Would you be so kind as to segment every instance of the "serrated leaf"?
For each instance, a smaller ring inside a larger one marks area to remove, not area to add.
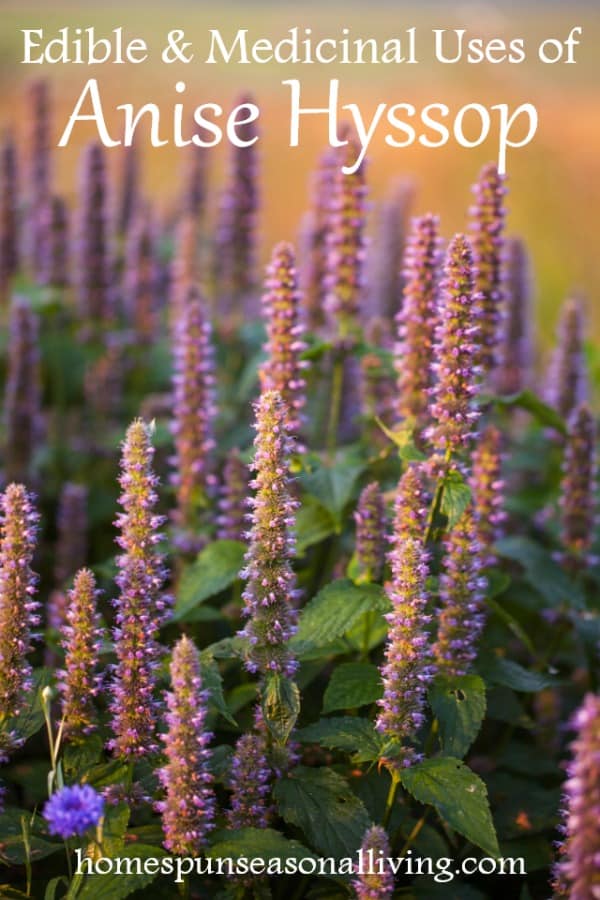
[[[443,490],[441,498],[440,510],[448,519],[447,527],[451,529],[456,525],[467,508],[471,499],[471,491],[469,486],[465,481],[462,475],[457,470],[452,470],[447,474],[443,480]]]
[[[264,719],[271,733],[277,742],[282,744],[286,742],[295,724],[300,711],[300,695],[297,685],[290,679],[278,674],[267,676],[262,695],[262,707]]]
[[[380,418],[376,416],[375,420],[378,426],[383,432],[397,447],[400,458],[406,462],[421,461],[426,460],[426,455],[420,450],[416,446],[414,442],[414,422],[407,422],[392,430],[386,426]]]
[[[449,678],[444,676],[437,676],[429,689],[429,701],[434,714],[438,720],[440,741],[443,754],[458,758],[464,757],[479,732],[486,711],[486,701],[485,684],[477,674]]]
[[[160,860],[168,854],[159,847],[140,844],[134,846],[125,846],[119,853],[119,859],[123,861],[121,865],[121,874],[112,873],[99,875],[82,875],[80,882],[80,887],[74,896],[79,900],[121,900],[133,892],[145,887],[153,882],[159,871],[149,874],[144,871],[144,860],[157,859],[160,866]],[[125,860],[131,860],[132,874],[123,874]],[[140,874],[137,874],[135,860],[140,860]]]
[[[344,716],[325,718],[294,733],[296,739],[304,743],[317,743],[326,748],[342,750],[353,755],[353,761],[357,763],[374,760],[379,758],[381,747],[381,741],[372,723],[360,717]]]
[[[298,841],[288,839],[272,828],[248,828],[236,830],[226,830],[218,831],[213,837],[214,844],[206,851],[206,857],[221,859],[231,858],[235,860],[240,857],[261,859],[265,861],[272,860],[278,860],[282,862],[289,859],[317,859],[315,855]]]
[[[460,760],[449,757],[435,757],[424,761],[408,768],[400,769],[399,775],[404,788],[420,803],[433,806],[449,827],[458,832],[489,855],[496,858],[499,854],[498,843],[489,807],[486,787],[483,781]]]
[[[202,684],[209,694],[209,701],[223,717],[233,726],[237,727],[237,723],[228,707],[224,697],[223,690],[222,676],[217,665],[214,661],[208,662],[201,658],[201,672]]]
[[[320,502],[332,515],[336,526],[342,526],[342,513],[349,502],[355,490],[359,478],[365,468],[365,462],[353,459],[346,453],[340,454],[329,464],[320,464],[312,471],[302,475],[301,480],[306,490],[317,498]]]
[[[207,599],[228,587],[237,579],[244,563],[245,545],[240,541],[220,540],[209,544],[202,550],[193,564],[184,571],[178,591],[173,617],[173,621],[180,621],[190,612]]]
[[[329,768],[312,769],[298,766],[290,774],[275,785],[274,794],[280,814],[285,821],[302,829],[309,844],[327,856],[338,858],[353,855],[359,848],[365,833],[371,824],[369,816],[361,801],[353,794],[344,778]]]
[[[327,713],[339,709],[354,709],[374,702],[382,696],[383,690],[380,673],[376,666],[368,663],[342,663],[334,669],[323,699],[323,712]]]
[[[545,688],[559,685],[561,681],[552,674],[528,670],[515,661],[499,657],[490,657],[480,664],[480,669],[483,675],[489,683],[505,686],[521,692],[534,693],[545,689]]]
[[[304,608],[300,614],[297,633],[292,643],[304,643],[316,646],[322,646],[329,643],[349,630],[359,617],[369,610],[386,607],[386,598],[382,588],[372,584],[356,585],[348,579],[340,579],[325,586]]]

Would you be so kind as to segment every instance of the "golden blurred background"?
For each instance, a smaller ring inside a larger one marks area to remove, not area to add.
[[[596,222],[600,199],[600,7],[599,3],[512,2],[449,4],[364,2],[358,3],[219,2],[139,0],[96,2],[2,0],[0,34],[0,126],[13,128],[21,138],[26,132],[25,88],[28,80],[44,75],[52,86],[57,141],[87,78],[98,77],[109,125],[119,122],[116,104],[158,102],[167,122],[177,96],[173,87],[180,78],[188,86],[183,98],[191,112],[197,104],[214,100],[229,109],[241,91],[252,93],[261,109],[262,208],[261,229],[262,258],[277,239],[295,239],[300,218],[307,207],[309,175],[326,140],[326,123],[317,119],[303,127],[301,148],[288,147],[289,92],[280,82],[288,77],[301,79],[304,102],[325,106],[329,79],[340,78],[343,102],[354,101],[368,113],[379,102],[410,102],[418,108],[435,100],[456,109],[466,103],[534,103],[539,113],[538,134],[525,149],[509,151],[509,232],[526,237],[535,270],[539,335],[545,345],[552,338],[559,305],[567,292],[577,289],[587,295],[591,334],[600,335],[600,312],[596,300],[600,269]],[[311,27],[316,37],[339,37],[343,26],[356,36],[386,39],[416,26],[420,44],[430,47],[430,29],[466,27],[473,37],[525,38],[529,58],[522,64],[443,65],[431,61],[432,52],[422,53],[419,65],[204,65],[200,58],[188,65],[159,62],[168,30],[180,27],[194,44],[205,48],[207,29],[218,28],[231,37],[238,28],[249,28],[253,36],[279,40],[292,26]],[[390,179],[399,176],[413,177],[417,190],[414,212],[439,211],[446,235],[463,227],[472,184],[482,163],[495,156],[495,142],[470,150],[451,144],[439,149],[389,147],[376,135],[369,153],[368,176],[374,203],[384,195]],[[138,66],[22,65],[22,28],[43,28],[48,40],[63,26],[95,27],[101,36],[121,25],[128,37],[141,36],[149,44],[151,59]],[[181,149],[144,147],[143,164],[146,191],[166,207],[174,203],[180,190]],[[78,151],[96,130],[79,124],[68,147],[54,151],[59,189],[74,200]],[[574,25],[584,28],[575,65],[544,65],[538,61],[536,47],[546,37],[565,38]],[[227,143],[208,151],[213,182],[220,187]],[[110,165],[118,164],[118,148],[109,151]]]

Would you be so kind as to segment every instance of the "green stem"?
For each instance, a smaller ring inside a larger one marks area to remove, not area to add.
[[[430,810],[426,810],[425,812],[412,829],[407,839],[400,852],[399,856],[403,857],[416,839],[426,822]]]
[[[332,375],[331,398],[327,431],[327,449],[330,455],[334,452],[337,442],[340,417],[343,393],[344,361],[343,357],[338,354],[334,362]]]
[[[400,782],[398,775],[394,771],[391,774],[392,781],[388,792],[384,814],[382,820],[382,826],[386,829],[388,827]]]

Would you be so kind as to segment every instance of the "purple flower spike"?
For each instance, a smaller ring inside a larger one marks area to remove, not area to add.
[[[65,736],[74,741],[80,741],[96,728],[96,715],[94,700],[99,691],[98,658],[103,636],[99,616],[96,610],[99,592],[92,572],[88,569],[80,569],[75,578],[73,588],[68,593],[67,623],[62,644],[65,654],[64,670],[59,673],[59,688],[62,700],[62,712],[65,722]]]
[[[53,794],[47,802],[43,811],[43,815],[47,822],[50,834],[56,835],[66,840],[72,837],[84,835],[89,829],[97,826],[103,816],[104,808],[104,798],[89,785],[74,785],[65,787]]]
[[[190,215],[200,220],[205,210],[208,191],[208,157],[206,149],[195,145],[189,145],[184,164],[184,182],[181,200],[181,212],[185,215]]]
[[[395,349],[395,366],[398,377],[397,414],[399,419],[414,420],[418,429],[422,430],[428,421],[428,397],[433,383],[432,368],[434,353],[435,330],[438,316],[437,303],[437,280],[440,261],[440,240],[438,234],[438,218],[432,215],[426,215],[413,221],[404,262],[404,289],[402,306],[396,318],[399,339]]]
[[[88,528],[87,510],[88,494],[87,488],[83,485],[66,482],[62,489],[59,500],[57,518],[57,539],[55,551],[55,564],[54,573],[57,586],[61,588],[86,564],[88,542],[87,538]]]
[[[49,200],[39,212],[41,241],[40,264],[38,280],[41,285],[59,289],[67,286],[70,282],[69,273],[69,242],[68,213],[66,205],[62,198],[55,196]]]
[[[215,265],[216,294],[219,299],[220,309],[223,314],[242,313],[241,305],[253,291],[256,285],[256,223],[259,201],[258,178],[258,155],[256,142],[249,146],[232,148],[227,184],[220,199],[216,233]],[[245,142],[249,142],[258,137],[256,122],[249,122],[238,131]],[[241,97],[237,103],[241,104],[252,102],[248,97]]]
[[[173,400],[174,414],[172,429],[175,446],[175,455],[173,459],[173,479],[176,489],[177,509],[174,517],[176,526],[183,531],[194,531],[200,510],[206,507],[208,496],[214,486],[213,453],[215,446],[213,427],[215,415],[214,360],[211,325],[206,315],[204,301],[196,287],[189,286],[180,320],[176,330],[174,350]]]
[[[274,248],[265,283],[266,291],[263,297],[263,317],[266,325],[268,340],[265,348],[267,359],[260,372],[261,383],[264,390],[275,390],[279,392],[289,412],[289,431],[297,437],[303,420],[302,411],[306,401],[305,391],[306,383],[303,374],[308,364],[300,358],[307,345],[303,341],[303,327],[300,315],[300,295],[297,289],[294,249],[289,244],[281,243]]]
[[[52,142],[51,129],[51,108],[48,82],[40,78],[29,85],[29,122],[27,144],[29,149],[28,170],[28,196],[27,200],[28,216],[28,242],[27,253],[33,270],[38,277],[42,263],[42,251],[43,237],[40,220],[40,212],[46,205],[51,195],[52,168],[51,151]]]
[[[596,427],[592,414],[586,405],[582,405],[574,410],[569,420],[563,467],[560,502],[561,516],[561,542],[563,547],[562,560],[567,569],[574,572],[587,567],[592,560],[591,551],[595,528],[597,511]]]
[[[170,303],[169,320],[174,333],[182,316],[190,286],[197,284],[199,276],[198,245],[199,237],[197,217],[187,213],[179,220],[175,237],[175,251],[170,274]]]
[[[393,610],[385,616],[389,624],[384,664],[381,670],[384,689],[383,698],[377,702],[381,708],[376,723],[376,729],[388,740],[399,744],[400,753],[391,761],[396,765],[409,766],[420,759],[411,745],[423,723],[427,686],[433,674],[428,651],[428,628],[431,617],[426,613],[428,597],[426,582],[429,572],[429,556],[424,543],[426,527],[427,499],[421,467],[412,465],[406,470],[399,483],[396,496],[392,549],[389,555],[392,578],[386,588]]]
[[[441,606],[437,639],[433,649],[436,665],[439,671],[448,676],[461,676],[466,674],[477,655],[479,638],[484,626],[484,594],[487,580],[481,575],[484,561],[484,550],[478,539],[479,526],[471,505],[463,514],[458,522],[446,536],[444,542],[444,571],[440,577],[440,594]]]
[[[364,488],[360,496],[357,509],[354,515],[356,526],[356,556],[359,578],[364,581],[380,581],[385,560],[386,532],[386,514],[384,498],[377,483],[373,482]]]
[[[160,706],[156,699],[156,682],[161,650],[157,638],[170,599],[161,594],[161,589],[166,577],[163,559],[156,546],[163,538],[159,531],[165,519],[155,513],[158,480],[152,469],[153,449],[147,426],[140,420],[135,420],[128,429],[122,452],[122,469],[119,481],[122,489],[120,503],[123,510],[117,517],[116,524],[120,531],[117,542],[123,552],[117,557],[118,574],[116,578],[119,594],[114,603],[116,610],[116,625],[113,632],[117,662],[111,687],[112,697],[111,703],[113,738],[108,745],[121,757],[141,757],[158,751],[156,732]]]
[[[245,568],[240,574],[247,584],[243,596],[245,602],[244,615],[249,619],[245,628],[240,634],[250,642],[246,664],[248,671],[264,676],[270,673],[280,673],[290,676],[296,671],[297,665],[288,648],[288,641],[295,632],[295,604],[298,594],[291,562],[294,554],[294,540],[292,534],[294,515],[298,505],[291,492],[289,462],[293,441],[288,431],[288,414],[280,395],[273,390],[262,394],[255,407],[256,417],[255,456],[253,466],[256,476],[249,486],[256,490],[256,496],[250,499],[252,525],[248,535],[250,543],[245,559]]]
[[[107,176],[104,149],[100,144],[92,143],[85,149],[82,159],[79,215],[76,247],[77,301],[81,318],[86,327],[109,324],[113,317],[111,283],[111,268],[108,250]]]
[[[171,692],[167,693],[167,720],[168,730],[164,738],[167,765],[159,771],[159,778],[166,792],[166,799],[156,805],[161,814],[165,846],[170,852],[185,856],[197,856],[205,842],[209,831],[214,827],[215,802],[209,765],[210,752],[208,748],[212,735],[206,728],[206,715],[207,693],[202,688],[199,653],[188,636],[182,636],[175,646],[170,668]]]
[[[120,174],[118,202],[116,225],[118,233],[122,236],[127,235],[130,226],[134,221],[139,210],[140,200],[139,194],[140,184],[140,161],[137,147],[133,145],[128,147],[123,147],[120,162],[121,169]]]
[[[35,548],[39,517],[33,506],[33,501],[23,485],[13,483],[8,486],[0,498],[0,717],[17,715],[20,711],[25,692],[31,688],[31,667],[26,656],[31,652],[32,642],[37,636],[33,631],[39,624],[38,603],[35,599],[37,577],[31,568]]]
[[[27,483],[31,478],[34,452],[39,442],[41,427],[41,398],[38,318],[25,298],[18,297],[12,302],[8,351],[8,367],[5,391],[5,407],[4,411],[6,435],[5,459],[4,464],[6,481],[17,480]]]
[[[126,317],[132,328],[137,342],[149,345],[156,338],[159,324],[158,317],[158,275],[153,228],[147,214],[136,217],[129,227],[127,238],[125,271],[124,276],[124,303]]]
[[[516,237],[507,241],[506,258],[506,311],[498,354],[498,366],[495,373],[495,383],[499,394],[512,395],[532,386],[534,354],[533,325],[532,284],[529,258],[524,243]]]
[[[560,857],[554,871],[554,896],[571,900],[589,900],[598,896],[600,885],[598,861],[600,857],[600,832],[598,828],[598,821],[600,810],[600,697],[588,693],[572,722],[578,735],[571,745],[572,759],[568,767],[568,776],[565,786],[563,826],[564,839],[560,848]]]
[[[506,518],[504,507],[504,482],[501,476],[502,459],[501,454],[502,435],[494,425],[488,425],[482,434],[473,453],[470,485],[472,493],[477,524],[477,537],[483,551],[483,566],[493,566],[496,562],[496,556],[493,550],[494,543],[502,537],[502,526]]]
[[[483,167],[477,182],[473,187],[475,202],[470,211],[471,219],[470,229],[474,266],[474,289],[480,296],[479,304],[481,317],[477,360],[484,378],[495,369],[497,346],[500,340],[503,305],[502,265],[503,261],[503,235],[506,212],[504,205],[504,197],[508,191],[504,185],[505,176],[500,175],[495,164],[489,163]]]
[[[566,301],[561,314],[558,331],[556,348],[552,358],[548,380],[547,402],[560,413],[564,419],[568,419],[575,408],[588,400],[588,381],[583,348],[583,340],[585,332],[583,304],[578,298],[571,298]]]
[[[8,136],[4,140],[0,148],[0,292],[4,293],[19,266],[19,243],[17,150],[12,137]]]
[[[339,154],[332,189],[327,236],[327,269],[325,281],[326,291],[325,305],[331,320],[335,325],[338,336],[342,339],[350,337],[360,329],[359,318],[363,299],[366,250],[365,230],[366,226],[366,199],[365,168],[364,164],[352,175],[344,175],[340,167],[353,164],[359,153],[357,142],[351,138]]]
[[[267,760],[265,738],[263,734],[245,734],[238,740],[231,766],[231,787],[233,791],[231,799],[231,808],[228,813],[229,824],[234,830],[247,827],[264,828],[268,827],[273,812],[267,801],[271,788],[272,772]]]
[[[381,316],[390,321],[397,315],[402,305],[402,299],[406,281],[406,274],[398,262],[404,257],[408,231],[410,210],[413,204],[415,189],[413,182],[405,179],[398,179],[391,184],[380,206],[376,235],[373,245],[373,261],[372,265],[373,289],[369,292],[373,297],[373,307],[372,314]]]
[[[244,511],[248,494],[248,467],[243,461],[240,456],[239,450],[234,449],[228,453],[223,470],[223,478],[220,490],[219,504],[218,529],[217,535],[218,539],[243,541],[246,529]]]
[[[479,370],[475,364],[479,330],[478,296],[474,292],[472,252],[468,240],[462,235],[456,235],[449,246],[444,272],[444,277],[440,287],[441,298],[439,322],[436,328],[436,341],[432,366],[436,381],[431,391],[430,418],[432,422],[425,434],[439,456],[450,456],[471,444],[480,413],[475,403]]]
[[[365,834],[361,847],[362,869],[358,866],[358,876],[352,883],[358,900],[391,900],[394,889],[394,877],[387,861],[391,854],[389,842],[386,832],[381,826],[372,826]],[[368,868],[372,868],[373,872],[368,872]]]

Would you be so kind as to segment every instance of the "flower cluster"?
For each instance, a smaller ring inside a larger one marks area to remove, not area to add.
[[[237,829],[246,827],[267,828],[273,812],[268,803],[272,773],[266,755],[265,735],[261,733],[256,734],[250,733],[241,736],[237,743],[231,765],[230,785],[232,789],[231,808],[227,816],[230,826]]]
[[[391,900],[394,889],[394,877],[387,861],[391,854],[389,842],[386,832],[381,826],[372,826],[365,835],[361,846],[363,862],[363,869],[372,868],[373,871],[360,871],[360,866],[357,878],[352,883],[358,900]]]
[[[561,541],[564,552],[562,556],[564,563],[569,569],[576,571],[589,563],[596,521],[597,505],[597,479],[595,444],[596,440],[596,428],[593,416],[587,405],[581,405],[574,410],[569,420],[563,467],[560,502],[561,516]]]
[[[7,136],[0,147],[0,296],[4,294],[19,265],[19,245],[17,171],[17,153],[15,144],[11,136]]]
[[[70,283],[69,266],[69,220],[67,208],[61,197],[51,197],[44,207],[39,212],[41,239],[40,260],[40,266],[38,278],[40,284],[56,289],[65,288]]]
[[[34,453],[41,429],[41,402],[39,332],[38,318],[25,298],[18,297],[13,300],[10,317],[10,335],[8,351],[8,368],[5,391],[5,402],[4,413],[6,436],[4,467],[6,480],[31,482]]]
[[[77,229],[76,279],[77,287],[77,297],[81,319],[91,327],[95,328],[101,325],[107,325],[112,319],[112,308],[110,266],[107,231],[108,223],[107,200],[107,180],[105,155],[101,144],[91,143],[87,148],[82,163],[79,219]]]
[[[477,524],[477,538],[482,554],[482,566],[493,566],[497,559],[492,547],[502,535],[502,526],[506,518],[504,507],[504,482],[501,476],[502,459],[501,454],[502,434],[494,425],[488,425],[482,433],[473,452],[470,485],[473,498],[475,519]]]
[[[131,324],[137,342],[149,345],[157,335],[158,321],[158,283],[156,257],[152,224],[145,215],[139,215],[133,221],[128,231],[123,289],[126,320]]]
[[[55,551],[54,575],[57,586],[61,588],[86,564],[88,545],[88,518],[87,514],[88,490],[84,485],[71,482],[65,482],[60,494],[57,516],[57,537]]]
[[[500,394],[512,395],[532,386],[534,356],[532,331],[533,327],[532,292],[530,266],[528,255],[523,241],[513,237],[506,242],[506,253],[505,314],[498,351],[498,364],[494,376],[495,386]]]
[[[311,329],[317,330],[324,325],[324,308],[326,293],[327,255],[327,235],[330,224],[328,200],[332,192],[337,162],[337,151],[329,146],[322,154],[313,180],[311,208],[303,220],[300,242],[300,256],[302,263],[300,278],[308,324]]]
[[[372,482],[364,488],[360,496],[354,516],[356,527],[356,558],[358,574],[361,579],[367,581],[379,581],[382,575],[385,558],[386,526],[386,517],[385,502],[377,482]]]
[[[244,537],[245,527],[245,517],[244,512],[248,490],[248,467],[241,458],[239,450],[235,447],[227,456],[223,467],[222,482],[220,488],[218,525],[217,538],[222,539],[242,541]]]
[[[587,377],[583,346],[583,340],[585,331],[583,306],[579,298],[570,298],[564,305],[560,319],[556,345],[548,375],[547,399],[549,404],[557,410],[563,418],[568,419],[574,409],[587,400],[588,390]]]
[[[413,203],[415,190],[413,182],[404,178],[399,178],[390,185],[390,190],[379,206],[377,227],[373,247],[375,258],[370,267],[372,285],[368,302],[372,307],[372,312],[388,321],[394,318],[401,306],[406,276],[403,266],[399,265],[399,260],[404,259],[407,252],[410,209]]]

